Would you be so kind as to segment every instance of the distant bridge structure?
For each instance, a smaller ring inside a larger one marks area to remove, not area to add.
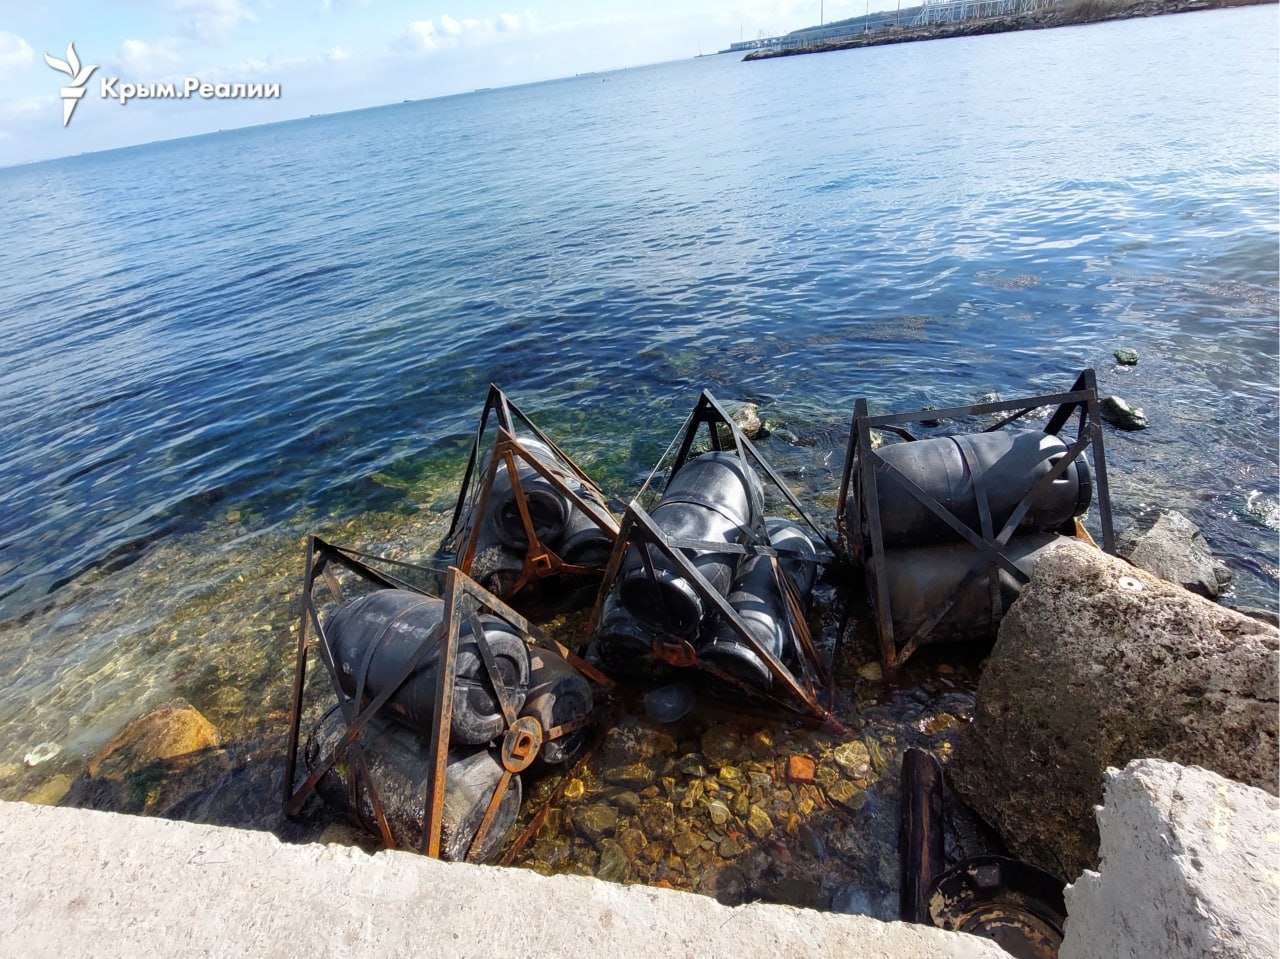
[[[924,0],[916,16],[910,22],[910,26],[923,26],[942,23],[956,23],[964,21],[1033,13],[1058,6],[1059,0]]]
[[[731,43],[727,52],[747,52],[757,50],[788,50],[815,47],[827,43],[856,38],[874,32],[1027,14],[1053,9],[1061,5],[1064,0],[924,0],[918,5],[896,11],[883,11],[834,23],[800,29],[781,36],[759,36],[755,39]]]

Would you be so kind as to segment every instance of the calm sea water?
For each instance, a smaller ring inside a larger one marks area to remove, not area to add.
[[[887,411],[1065,389],[1082,367],[1149,415],[1147,432],[1106,435],[1120,525],[1152,505],[1183,508],[1236,571],[1235,602],[1277,605],[1277,11],[1271,6],[744,64],[723,56],[376,109],[0,170],[0,613],[6,692],[0,700],[0,788],[31,785],[18,764],[35,743],[55,742],[68,762],[89,752],[146,705],[179,690],[231,722],[254,711],[254,696],[230,706],[212,688],[274,683],[289,666],[287,645],[247,621],[293,609],[301,534],[311,528],[374,539],[369,514],[387,536],[424,509],[446,509],[487,384],[494,381],[620,495],[629,496],[705,387],[724,400],[753,399],[781,429],[766,446],[815,502],[831,502],[855,398]],[[1136,369],[1116,368],[1110,353],[1123,345],[1142,354]]]

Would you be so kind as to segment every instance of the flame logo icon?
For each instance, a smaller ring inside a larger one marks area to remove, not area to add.
[[[70,85],[61,87],[60,94],[63,101],[63,127],[67,126],[80,99],[84,96],[85,86],[93,72],[97,69],[97,65],[82,66],[71,41],[67,48],[67,58],[64,62],[45,53],[43,58],[49,67],[66,74],[72,78]]]

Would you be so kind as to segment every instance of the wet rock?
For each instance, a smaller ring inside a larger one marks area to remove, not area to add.
[[[826,907],[828,898],[822,889],[821,883],[816,881],[796,878],[785,878],[756,888],[761,901],[801,908],[820,909]]]
[[[675,836],[672,842],[672,847],[678,856],[687,857],[697,849],[703,837],[697,835],[688,831],[679,833]]]
[[[638,856],[648,843],[647,837],[639,829],[631,828],[625,828],[618,832],[617,840],[620,847],[626,852],[629,857],[634,858]]]
[[[852,783],[846,780],[837,780],[828,787],[827,792],[828,798],[843,805],[848,805],[852,803],[858,791]]]
[[[1117,552],[1136,566],[1209,599],[1216,599],[1230,582],[1232,574],[1223,564],[1217,561],[1200,531],[1186,516],[1175,510],[1165,510],[1148,517],[1118,537]]]
[[[632,791],[624,791],[614,795],[611,799],[611,803],[622,812],[626,814],[633,814],[639,806],[641,800],[638,794]]]
[[[724,825],[730,819],[730,811],[726,805],[722,802],[716,800],[708,803],[707,810],[712,823],[718,826]]]
[[[119,734],[88,764],[88,775],[97,778],[108,777],[119,778],[137,771],[154,762],[182,756],[219,746],[219,739],[216,730],[201,713],[184,700],[175,699],[157,708],[129,725]]]
[[[859,884],[852,884],[837,891],[832,897],[830,907],[831,911],[844,914],[868,916],[886,922],[891,922],[900,919],[897,894],[891,893],[877,893]]]
[[[728,764],[739,757],[742,749],[741,738],[733,728],[727,725],[721,724],[709,728],[702,736],[700,745],[707,762],[716,767]]]
[[[37,788],[23,797],[22,801],[37,805],[57,805],[68,793],[73,783],[72,777],[66,774],[60,774],[54,776]]]
[[[675,830],[675,815],[672,803],[660,800],[648,800],[641,803],[636,814],[639,825],[646,835],[655,839],[666,839],[671,837]]]
[[[600,843],[600,856],[596,871],[596,878],[604,881],[615,882],[624,882],[630,874],[631,859],[618,843],[610,840],[605,840]]]
[[[804,823],[797,828],[797,837],[803,850],[814,858],[820,860],[825,858],[827,851],[826,844],[821,835],[809,823]]]
[[[1121,348],[1114,351],[1113,355],[1118,364],[1126,366],[1132,366],[1137,364],[1139,360],[1139,355],[1137,351],[1129,348]]]
[[[684,775],[692,777],[703,777],[707,775],[707,770],[702,757],[697,753],[687,753],[677,761],[676,769]]]
[[[646,762],[659,757],[668,757],[676,751],[676,744],[673,738],[664,732],[631,722],[619,726],[610,731],[603,745],[603,762],[606,767]]]
[[[1069,541],[1043,559],[1005,619],[978,688],[974,723],[960,735],[948,770],[954,787],[982,817],[997,827],[1014,853],[1068,880],[1096,865],[1098,834],[1093,811],[1102,798],[1103,771],[1138,758],[1155,758],[1202,767],[1273,793],[1277,790],[1277,689],[1280,684],[1280,631],[1201,598],[1084,544]]]
[[[631,789],[639,790],[651,784],[655,778],[655,771],[640,762],[619,767],[605,769],[604,777],[609,783]]]
[[[804,783],[813,782],[816,770],[816,762],[809,756],[798,755],[789,757],[787,768],[787,779],[792,782]]]
[[[1275,865],[1280,859],[1280,802],[1263,791],[1235,783],[1206,770],[1150,760],[1131,762],[1123,771],[1108,769],[1104,805],[1097,813],[1101,837],[1100,872],[1087,871],[1065,893],[1068,915],[1059,955],[1064,959],[1173,955],[1197,956],[1274,957],[1277,942],[1276,907],[1278,888]]]
[[[858,675],[864,679],[873,682],[879,682],[883,680],[883,674],[881,664],[877,661],[871,661],[860,666],[857,670]]]
[[[745,793],[739,793],[729,800],[729,805],[732,813],[740,819],[744,819],[748,815],[748,811],[750,803],[749,798]]]
[[[725,905],[735,906],[744,903],[748,880],[743,870],[735,866],[726,866],[705,870],[699,878],[697,885],[697,891],[703,894],[712,896]]]
[[[585,792],[585,785],[581,779],[573,778],[565,785],[564,797],[569,800],[575,800],[581,798]]]
[[[581,835],[594,842],[613,834],[618,822],[618,810],[612,806],[601,804],[592,804],[574,812],[573,817],[573,825]]]
[[[1131,407],[1122,397],[1112,395],[1101,399],[1100,404],[1100,412],[1103,419],[1120,429],[1128,431],[1141,430],[1147,428],[1147,420],[1143,409]]]
[[[744,402],[737,405],[730,413],[731,417],[743,434],[749,439],[761,438],[767,435],[759,415],[757,403]]]
[[[686,789],[679,803],[680,807],[684,810],[690,810],[696,808],[705,793],[705,784],[700,780],[693,780]]]
[[[718,855],[723,859],[732,859],[742,854],[744,848],[739,840],[729,837],[727,837],[721,840],[717,848]]]
[[[853,740],[838,747],[833,754],[833,759],[848,776],[855,779],[864,779],[870,771],[871,765],[871,757],[868,747],[860,740]]]
[[[773,822],[767,813],[758,805],[751,805],[746,824],[749,831],[758,839],[762,839],[768,836],[774,829]]]

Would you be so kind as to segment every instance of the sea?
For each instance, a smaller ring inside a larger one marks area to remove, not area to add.
[[[452,508],[488,386],[495,383],[622,503],[640,487],[704,390],[725,403],[754,402],[772,432],[760,448],[830,526],[855,400],[887,413],[1065,391],[1089,367],[1101,389],[1145,411],[1148,429],[1104,433],[1114,513],[1121,529],[1159,507],[1184,511],[1235,575],[1226,602],[1277,609],[1278,261],[1280,35],[1275,4],[745,63],[726,54],[243,129],[0,170],[0,716],[0,798],[18,799],[72,776],[131,719],[178,695],[205,711],[226,741],[278,742],[293,668],[305,536],[413,558],[432,554]],[[1138,351],[1136,367],[1116,363],[1118,348]]]

